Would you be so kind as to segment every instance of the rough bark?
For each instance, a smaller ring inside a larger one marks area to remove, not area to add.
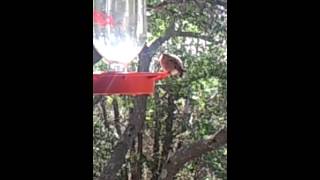
[[[143,133],[141,132],[139,133],[138,134],[138,157],[137,172],[138,173],[137,176],[139,180],[143,179],[142,178],[143,170],[143,159],[142,161],[143,153]]]
[[[139,180],[138,173],[138,164],[137,153],[136,144],[137,140],[135,138],[132,144],[132,146],[130,150],[130,156],[129,154],[130,159],[131,169],[130,174],[131,172],[131,180]]]
[[[143,135],[140,131],[137,136],[137,149],[135,149],[135,145],[132,149],[132,153],[134,153],[135,158],[133,160],[132,164],[133,164],[132,176],[131,180],[140,180],[142,179],[143,169]]]

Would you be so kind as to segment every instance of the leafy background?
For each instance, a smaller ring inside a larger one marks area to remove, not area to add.
[[[117,179],[134,179],[138,162],[142,165],[141,169],[142,173],[140,179],[151,179],[158,164],[154,164],[156,157],[163,161],[168,157],[161,157],[165,139],[169,134],[172,138],[171,146],[174,153],[179,146],[184,146],[203,139],[227,125],[227,14],[227,1],[183,0],[169,1],[148,0],[148,45],[167,33],[168,28],[173,24],[175,33],[157,49],[152,59],[149,71],[160,71],[157,60],[161,52],[167,52],[178,55],[182,59],[187,72],[183,78],[176,78],[172,77],[158,82],[156,86],[156,93],[148,98],[144,128],[142,134],[142,152],[138,152],[138,144],[136,138],[131,149],[127,154],[126,161],[117,175]],[[105,97],[93,97],[99,100],[94,103],[93,112],[93,178],[98,179],[128,123],[130,111],[133,107],[133,97],[123,96],[109,96]],[[215,150],[208,152],[186,163],[180,171],[176,174],[175,179],[216,179],[227,180],[227,144]],[[94,70],[104,70],[107,65],[100,61],[94,65]],[[158,154],[154,152],[155,142],[159,143]],[[137,63],[131,63],[132,70],[137,68]]]

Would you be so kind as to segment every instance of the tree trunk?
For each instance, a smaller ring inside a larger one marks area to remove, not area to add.
[[[125,161],[125,157],[128,150],[131,146],[134,139],[137,135],[140,130],[142,129],[145,117],[146,109],[147,96],[139,96],[134,99],[134,107],[132,115],[130,118],[128,126],[122,136],[117,145],[115,146],[114,151],[111,156],[100,177],[99,180],[115,180],[117,174],[122,165]]]
[[[142,179],[143,169],[143,133],[142,135],[143,130],[139,133],[138,134],[138,157],[137,168],[137,172],[138,174],[137,173],[138,180],[141,180]]]
[[[142,160],[143,154],[143,137],[142,133],[138,133],[137,138],[138,142],[137,147],[137,152],[136,150],[135,155],[136,159],[135,157],[133,164],[135,165],[133,167],[134,171],[132,173],[132,180],[140,180],[142,179],[143,169],[143,162],[142,164],[143,158]]]

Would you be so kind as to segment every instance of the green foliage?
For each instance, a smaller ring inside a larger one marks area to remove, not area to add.
[[[111,150],[114,144],[113,140],[114,138],[110,131],[105,127],[103,122],[99,117],[95,116],[93,118],[93,163],[94,161],[93,168],[93,174],[94,178],[99,176],[102,169],[105,164],[105,160],[109,158],[110,156]]]
[[[206,41],[200,38],[194,38],[177,36],[173,37],[162,45],[157,51],[158,55],[162,50],[178,55],[182,60],[187,72],[183,78],[179,78],[171,77],[158,82],[156,86],[159,98],[159,102],[157,103],[154,95],[148,98],[145,124],[144,153],[144,160],[148,167],[153,165],[150,159],[152,153],[156,113],[160,122],[161,128],[159,129],[161,138],[166,135],[165,126],[165,120],[168,116],[168,93],[172,93],[175,97],[174,101],[175,107],[173,125],[174,142],[182,141],[185,145],[201,139],[208,135],[214,134],[218,129],[227,124],[227,41],[227,10],[219,6],[214,5],[213,1],[197,1],[204,2],[204,6],[199,6],[193,1],[186,1],[186,3],[178,3],[169,5],[158,11],[152,12],[148,18],[149,26],[148,42],[151,43],[165,32],[171,22],[175,19],[176,31],[197,33],[199,35],[209,37]],[[105,104],[107,115],[107,124],[101,115],[102,111],[99,105],[95,108],[93,118],[94,170],[93,176],[97,177],[110,156],[118,138],[115,128],[112,100],[117,97],[106,97]],[[176,175],[177,179],[189,179],[194,176],[199,169],[204,169],[206,173],[204,174],[203,179],[212,179],[227,180],[227,146],[224,147],[204,155],[197,160],[192,161],[186,164],[184,168]],[[122,96],[117,98],[119,104],[119,108],[122,130],[125,129],[129,115],[129,111],[133,106],[131,97]],[[94,70],[104,70],[108,68],[104,63],[100,62],[94,66]],[[147,3],[153,5],[160,3],[160,0],[148,0]],[[152,60],[152,67],[156,66],[157,62]],[[122,170],[129,169],[127,163]],[[129,159],[137,158],[132,154]]]

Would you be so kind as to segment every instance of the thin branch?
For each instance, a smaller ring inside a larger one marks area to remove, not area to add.
[[[156,52],[156,51],[161,45],[172,37],[175,36],[175,18],[170,24],[163,35],[154,41],[149,47],[149,53],[150,57],[153,57]]]
[[[184,32],[178,31],[180,32],[175,32],[174,35],[176,37],[185,37],[196,38],[211,42],[215,42],[216,41],[212,38],[214,37],[202,35],[198,33],[190,32]]]
[[[164,165],[162,169],[161,174],[159,179],[162,180],[172,180],[177,173],[183,168],[186,163],[199,157],[204,154],[217,149],[227,143],[227,128],[225,127],[217,132],[217,133],[204,140],[201,140],[190,145],[186,146],[184,146],[173,155]]]
[[[196,168],[195,166],[194,180],[200,180],[205,179],[205,177],[207,174],[207,169],[206,165],[207,167],[206,161],[202,160],[204,159],[198,158],[195,160],[195,164]]]
[[[183,109],[181,117],[182,121],[181,128],[179,132],[176,132],[175,137],[178,134],[185,133],[183,132],[187,131],[187,127],[189,126],[189,120],[191,116],[192,112],[191,114],[191,108],[190,97],[188,96],[185,100],[185,105]]]
[[[139,54],[139,64],[138,71],[141,72],[148,72],[152,58],[155,54],[157,50],[161,47],[161,45],[173,36],[175,32],[175,21],[174,19],[166,30],[164,34],[153,42],[149,47],[146,44],[142,50]]]
[[[202,12],[205,7],[205,4],[203,3],[198,2],[197,0],[193,0],[198,7],[199,7]]]
[[[163,138],[163,143],[162,150],[161,159],[159,167],[159,170],[160,172],[163,166],[173,153],[173,146],[172,148],[173,140],[173,129],[174,111],[175,110],[174,103],[174,96],[172,92],[168,89],[169,94],[168,99],[168,109],[166,110],[168,114],[167,118],[165,120],[165,135]],[[158,173],[160,174],[159,171]]]
[[[109,129],[109,125],[107,119],[107,113],[105,103],[104,99],[105,100],[104,98],[101,102],[100,100],[101,111],[102,109],[102,115],[104,122],[105,128],[108,129]]]
[[[215,0],[214,2],[218,5],[223,6],[226,10],[227,8],[227,0]]]
[[[112,105],[113,105],[114,113],[114,118],[115,126],[117,133],[119,136],[120,137],[122,133],[121,132],[120,122],[119,107],[118,102],[116,98],[113,98]]]
[[[155,54],[158,49],[159,48],[160,48],[162,44],[168,40],[173,36],[175,35],[175,19],[173,19],[169,26],[166,30],[164,34],[154,41],[149,47],[146,44],[139,54],[139,64],[138,71],[141,72],[147,72],[149,68],[151,60],[151,59]],[[99,62],[102,57],[96,50],[97,49],[93,48],[93,65],[98,62]]]
[[[186,1],[184,0],[166,0],[168,1],[159,2],[161,3],[151,5],[147,5],[147,9],[149,10],[151,9],[155,11],[159,11],[163,9],[169,5],[184,3]]]
[[[94,96],[93,99],[93,110],[97,104],[103,99],[103,96]]]
[[[157,180],[158,176],[160,155],[160,133],[161,129],[160,116],[160,111],[159,107],[160,103],[159,95],[159,91],[160,90],[156,89],[154,95],[155,104],[156,104],[154,115],[154,136],[153,155],[153,160],[154,162],[151,169],[153,175],[152,176],[152,180]]]
[[[146,114],[146,108],[147,96],[137,96],[134,100],[134,106],[132,114],[130,116],[129,123],[126,129],[115,147],[113,152],[109,160],[106,164],[107,164],[104,168],[99,179],[100,180],[115,180],[117,174],[121,168],[122,164],[126,163],[125,162],[125,158],[128,151],[130,149],[134,139],[141,130],[143,127],[144,122]]]

